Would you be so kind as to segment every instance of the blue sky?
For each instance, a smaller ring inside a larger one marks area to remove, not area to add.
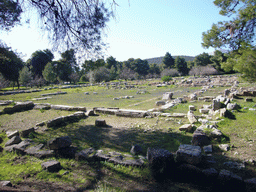
[[[107,37],[104,37],[104,41],[108,43],[108,47],[105,58],[109,56],[113,56],[119,61],[124,61],[130,58],[139,58],[143,59],[164,56],[167,51],[173,56],[180,55],[195,56],[204,52],[213,52],[213,49],[205,49],[201,47],[202,37],[202,33],[210,29],[213,23],[227,19],[219,14],[219,9],[213,4],[213,0],[115,0],[120,5],[116,7],[116,18],[111,20],[105,30]],[[33,21],[30,26],[25,25],[14,27],[10,33],[1,32],[1,38],[11,47],[24,55],[23,59],[27,60],[35,50],[51,49],[51,46],[48,42],[46,35],[44,37],[37,24],[38,21]],[[56,59],[59,56],[55,54]]]

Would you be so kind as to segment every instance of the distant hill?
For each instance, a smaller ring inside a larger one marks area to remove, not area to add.
[[[154,57],[156,58],[144,59],[148,61],[148,64],[155,63],[155,64],[159,64],[159,66],[162,62],[164,56],[160,57]],[[183,58],[187,61],[193,61],[195,57],[191,56],[180,56],[181,57]],[[179,57],[177,56],[171,56],[175,59],[177,57]]]

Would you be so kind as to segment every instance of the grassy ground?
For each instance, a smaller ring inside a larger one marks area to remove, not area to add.
[[[137,167],[127,167],[106,162],[101,162],[93,163],[84,161],[78,162],[74,160],[58,158],[63,168],[57,173],[50,173],[42,170],[41,165],[45,160],[40,160],[36,158],[27,156],[18,156],[17,154],[2,152],[0,155],[0,167],[2,167],[0,174],[0,180],[10,180],[15,184],[19,186],[27,186],[36,190],[69,191],[76,189],[92,191],[208,191],[209,189],[191,184],[168,181],[160,183],[156,182],[151,176],[147,167],[135,168]],[[44,127],[38,128],[33,140],[37,142],[45,143],[51,139],[60,136],[69,136],[72,140],[72,145],[77,147],[80,150],[90,147],[103,150],[105,152],[114,151],[119,152],[124,155],[129,153],[130,149],[133,144],[138,144],[142,146],[144,157],[148,147],[157,147],[166,149],[170,151],[175,152],[180,144],[190,144],[192,137],[192,133],[181,132],[177,129],[183,124],[188,123],[188,119],[179,119],[162,117],[147,119],[126,118],[107,115],[100,115],[81,120],[78,122],[55,128],[48,128],[46,132]],[[163,93],[169,91],[174,92],[174,98],[181,97],[189,94],[201,88],[182,88],[174,86],[170,86],[159,88],[152,86],[147,86],[146,83],[134,89],[107,89],[103,87],[88,87],[60,90],[68,92],[68,94],[55,96],[45,101],[37,101],[35,102],[79,106],[84,106],[88,108],[99,107],[117,107],[129,109],[139,109],[146,110],[155,107],[155,102],[161,99]],[[213,166],[218,170],[225,168],[222,163],[230,160],[243,162],[244,160],[255,159],[255,147],[256,135],[255,130],[256,112],[244,108],[245,106],[249,108],[255,106],[255,101],[251,103],[245,102],[243,97],[232,101],[238,103],[242,109],[231,112],[236,119],[225,118],[218,125],[220,130],[226,135],[226,139],[219,141],[222,143],[228,143],[235,146],[229,151],[224,153],[217,147],[219,143],[214,141],[214,151],[213,155],[217,160],[217,164]],[[0,116],[0,120],[1,130],[17,130],[33,127],[37,123],[73,113],[72,112],[49,110],[45,111],[35,110],[31,110],[12,114],[5,114]],[[38,97],[42,94],[47,93],[61,91],[59,90],[42,91],[42,92],[4,96],[0,96],[0,100],[5,99],[19,101],[23,101]],[[194,104],[198,110],[205,104],[212,104],[198,101],[194,103],[187,103],[178,105],[166,112],[175,113],[173,112],[187,113],[189,105]],[[256,177],[256,171],[252,163],[247,163],[246,169],[239,171],[231,170],[244,178]],[[226,87],[218,87],[209,90],[201,96],[216,96],[223,92]],[[96,119],[105,119],[109,127],[100,128],[94,126]],[[114,97],[127,96],[134,96],[134,98],[128,99],[113,100]],[[4,147],[4,143],[8,140],[3,132],[0,135],[4,140],[0,146]],[[139,91],[145,91],[145,94],[135,94]],[[84,92],[89,92],[89,95],[85,95]],[[95,96],[93,92],[99,93]],[[196,115],[200,113],[195,112]]]

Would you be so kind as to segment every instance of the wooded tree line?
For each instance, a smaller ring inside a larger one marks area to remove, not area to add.
[[[53,61],[53,55],[50,50],[39,50],[33,53],[30,59],[24,63],[16,53],[2,42],[0,44],[0,68],[1,78],[9,81],[16,82],[19,87],[19,80],[24,84],[36,85],[39,86],[45,82],[65,82],[92,81],[90,82],[108,81],[114,79],[133,79],[164,76],[167,77],[181,75],[196,75],[215,74],[221,72],[240,72],[245,79],[249,81],[256,81],[256,50],[255,45],[256,5],[256,0],[215,0],[214,4],[220,8],[220,15],[231,17],[230,21],[220,22],[213,24],[211,29],[203,33],[202,41],[202,46],[206,48],[227,48],[227,54],[216,50],[213,56],[203,53],[195,57],[194,61],[186,62],[184,58],[180,57],[173,59],[170,53],[167,52],[161,65],[149,64],[144,60],[131,58],[123,62],[116,61],[112,56],[106,59],[87,60],[79,67],[75,58],[75,52],[99,53],[104,44],[101,40],[102,31],[105,27],[108,20],[113,16],[111,6],[116,5],[115,1],[110,1],[108,9],[105,2],[97,0],[80,0],[76,1],[54,0],[27,0],[23,1],[7,0],[0,0],[0,30],[9,30],[20,22],[21,13],[27,10],[26,6],[30,7],[36,10],[43,23],[42,29],[49,33],[54,48],[59,48],[60,43],[65,51],[61,54],[61,58],[57,61]]]
[[[117,61],[112,55],[105,60],[104,59],[90,60],[86,60],[79,66],[76,59],[76,53],[74,49],[70,49],[62,53],[60,59],[54,61],[54,54],[48,49],[35,51],[27,61],[23,62],[15,52],[14,52],[3,44],[1,46],[0,60],[1,64],[0,72],[6,80],[13,81],[19,86],[20,83],[25,86],[39,86],[51,83],[59,83],[68,82],[72,83],[83,82],[99,82],[119,79],[123,79],[127,80],[151,78],[168,77],[187,75],[209,75],[216,74],[223,71],[221,67],[221,62],[225,62],[226,58],[222,52],[218,51],[212,56],[206,53],[203,53],[195,57],[194,61],[186,62],[184,58],[178,56],[174,59],[168,51],[163,58],[161,65],[155,64],[154,63],[148,64],[148,61],[140,59],[135,59],[131,58],[123,62]]]

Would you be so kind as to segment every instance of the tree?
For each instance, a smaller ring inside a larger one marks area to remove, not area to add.
[[[113,68],[111,67],[114,66],[114,67],[117,71],[117,63],[116,59],[112,56],[111,56],[107,58],[106,61],[106,67],[109,69]]]
[[[14,52],[9,48],[4,45],[4,44],[0,42],[0,72],[6,80],[13,81],[17,83],[17,85],[19,90],[19,72],[23,67],[23,62],[15,52]]]
[[[223,47],[227,47],[232,50],[236,50],[240,48],[243,42],[252,45],[255,38],[256,14],[255,15],[256,4],[256,0],[214,0],[214,4],[221,9],[219,14],[232,18],[230,21],[218,22],[218,24],[213,24],[211,29],[206,32],[203,32],[203,41],[202,46],[206,48],[212,47],[217,48]]]
[[[211,58],[211,56],[207,53],[204,52],[204,53],[197,55],[194,60],[194,65],[197,66],[205,66],[212,63]]]
[[[76,72],[72,72],[69,76],[70,81],[74,83],[75,85],[76,83],[77,81],[78,83],[80,76],[79,78],[79,74]]]
[[[148,73],[152,75],[152,76],[156,76],[155,77],[160,75],[161,72],[160,69],[159,65],[155,64],[156,63],[151,63],[150,65],[149,63],[149,68]]]
[[[226,71],[232,71],[234,70],[242,73],[242,76],[246,79],[252,81],[256,81],[256,80],[253,76],[254,71],[252,68],[254,59],[254,55],[249,54],[255,54],[255,46],[254,39],[255,41],[256,17],[255,11],[256,7],[256,0],[230,0],[226,1],[220,0],[215,0],[213,3],[221,9],[219,13],[224,16],[227,16],[232,18],[230,21],[220,22],[217,24],[213,24],[212,28],[205,33],[203,33],[203,41],[202,46],[206,48],[212,47],[217,48],[224,47],[228,47],[230,50],[227,61],[221,63],[221,67]],[[249,62],[247,63],[241,63],[243,62]],[[248,72],[251,71],[251,73]]]
[[[69,78],[72,73],[72,68],[70,64],[66,62],[64,62],[61,60],[60,59],[57,63],[56,72],[57,70],[57,77],[58,81],[70,82],[72,80]]]
[[[256,80],[256,50],[255,48],[253,49],[248,48],[247,50],[242,50],[243,53],[242,54],[238,59],[235,66],[234,65],[234,69],[242,73],[242,77],[250,82],[255,82]]]
[[[77,63],[76,60],[75,55],[75,51],[74,49],[70,49],[68,50],[64,51],[66,52],[61,53],[62,61],[68,63],[69,63],[70,66],[71,64],[72,71],[78,72],[79,68]]]
[[[59,63],[57,62],[50,62],[48,63],[47,63],[42,73],[45,80],[51,83],[55,82],[57,78],[56,70],[55,66]]]
[[[52,53],[49,49],[45,49],[47,50],[39,50],[32,53],[31,58],[27,61],[28,65],[31,68],[34,78],[35,76],[42,77],[42,71],[43,71],[45,67],[48,62],[51,62],[54,57]]]
[[[221,51],[217,50],[213,53],[215,54],[209,59],[211,60],[213,64],[211,65],[218,71],[223,71],[223,69],[221,67],[221,63],[226,62],[227,58]]]
[[[178,56],[178,57],[175,58],[175,68],[177,69],[179,73],[183,75],[187,75],[189,71],[187,65],[187,63],[184,58]]]
[[[26,66],[24,66],[20,72],[19,75],[19,80],[21,83],[22,84],[25,86],[26,86],[31,82],[32,78],[32,74],[28,67]]]
[[[18,1],[16,2],[12,0],[1,0],[0,3],[0,29],[3,30],[9,30],[15,25],[19,23],[20,19],[20,15],[22,11],[21,6]]]
[[[148,61],[139,59],[135,59],[137,60],[132,61],[130,64],[131,71],[132,70],[136,72],[140,75],[144,76],[148,74],[149,66]]]
[[[9,28],[15,25],[20,19],[20,15],[23,10],[20,8],[24,8],[24,13],[31,9],[36,10],[41,21],[41,28],[48,33],[53,46],[56,50],[58,48],[67,49],[74,48],[83,51],[99,52],[104,45],[101,40],[102,32],[110,18],[112,17],[113,13],[106,8],[106,1],[92,0],[78,0],[74,1],[58,0],[32,0],[18,1],[14,2],[13,0],[2,0],[1,3],[0,16],[3,16],[0,21],[1,28]],[[112,7],[116,5],[114,0],[109,3]],[[29,5],[29,9],[25,9],[28,7]]]
[[[242,78],[251,82],[255,82],[256,80],[256,48],[249,45],[244,45],[246,44],[242,45],[240,49],[234,53],[233,52],[229,54],[229,57],[226,62],[222,63],[221,66],[224,70],[228,72],[233,71],[237,71],[241,73],[242,73]]]
[[[164,65],[162,66],[165,68],[173,68],[174,66],[174,59],[168,51],[163,58],[162,62],[163,62]]]

